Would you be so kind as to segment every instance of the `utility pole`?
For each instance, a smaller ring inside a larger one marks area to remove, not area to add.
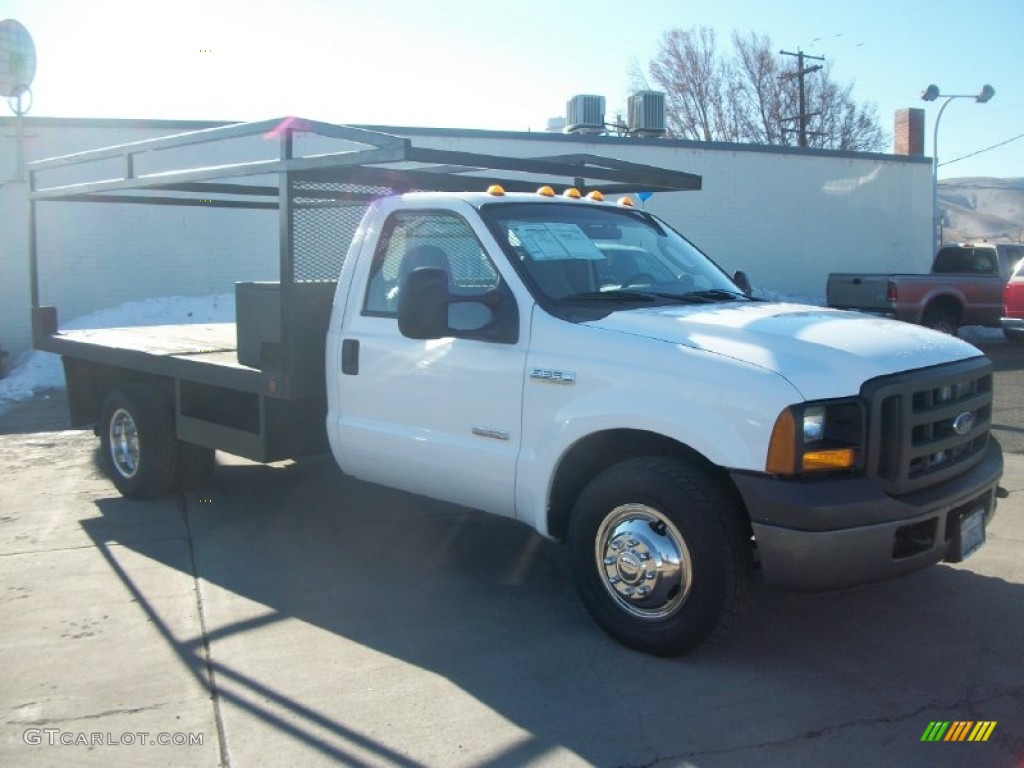
[[[807,129],[809,118],[820,114],[821,112],[807,113],[805,91],[805,76],[809,74],[822,69],[822,65],[805,66],[805,59],[824,61],[824,57],[807,55],[799,49],[796,53],[785,51],[780,51],[780,55],[796,56],[798,60],[798,67],[796,71],[780,75],[781,80],[791,79],[794,77],[798,78],[799,92],[799,114],[784,120],[799,120],[799,147],[808,147],[807,137],[808,133]]]

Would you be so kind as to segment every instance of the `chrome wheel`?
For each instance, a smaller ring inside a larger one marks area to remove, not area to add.
[[[163,395],[155,386],[139,383],[124,383],[111,391],[105,400],[100,413],[102,457],[105,470],[118,490],[126,497],[135,499],[156,498],[163,495],[171,488],[176,475],[178,446],[175,432],[174,413],[170,393]]]
[[[625,504],[612,510],[600,525],[595,540],[595,557],[602,584],[620,607],[638,618],[652,620],[665,618],[677,612],[686,601],[693,581],[692,558],[684,538],[669,518],[654,508],[640,504]]]
[[[109,422],[109,449],[114,469],[123,477],[129,479],[135,476],[138,470],[140,452],[137,426],[131,414],[123,408],[119,408],[114,413]]]
[[[666,456],[641,456],[609,466],[586,485],[573,507],[567,535],[575,580],[585,607],[595,621],[614,638],[633,649],[670,657],[688,652],[707,641],[721,637],[737,617],[746,592],[751,559],[749,533],[736,500],[714,470],[697,463]]]

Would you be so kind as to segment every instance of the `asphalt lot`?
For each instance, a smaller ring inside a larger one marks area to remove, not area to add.
[[[996,394],[993,416],[994,431],[1005,451],[1015,453],[1024,453],[1024,345],[1015,345],[1002,341],[993,341],[980,346],[992,360],[996,368],[994,386]]]
[[[939,566],[895,582],[820,596],[757,588],[748,614],[729,639],[680,660],[653,659],[619,647],[592,625],[575,596],[562,550],[515,523],[347,479],[327,459],[266,466],[223,457],[212,484],[200,492],[144,503],[122,500],[96,468],[92,433],[64,430],[60,397],[37,401],[0,418],[0,458],[4,479],[0,510],[0,705],[5,713],[0,753],[2,765],[264,766],[275,765],[431,766],[617,766],[1024,765],[1024,350],[995,342],[985,347],[997,364],[995,424],[1008,455],[1004,498],[982,549],[963,564]],[[919,740],[931,721],[997,721],[987,743],[923,743]]]

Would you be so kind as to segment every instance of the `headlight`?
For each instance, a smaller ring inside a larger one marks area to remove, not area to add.
[[[849,470],[862,467],[866,420],[863,403],[859,399],[798,404],[784,409],[777,419],[770,440],[766,461],[766,471],[774,474],[789,475],[825,471]]]
[[[806,444],[819,441],[824,437],[825,421],[825,406],[811,406],[804,408],[803,416],[802,435],[802,442]]]

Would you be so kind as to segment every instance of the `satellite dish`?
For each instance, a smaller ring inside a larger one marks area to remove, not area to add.
[[[17,21],[12,19],[0,20],[0,95],[7,98],[20,98],[28,91],[34,77],[36,66],[36,55],[34,43],[27,29]]]

